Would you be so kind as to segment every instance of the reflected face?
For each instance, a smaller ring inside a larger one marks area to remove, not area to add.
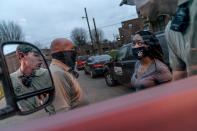
[[[41,55],[39,53],[33,52],[27,52],[29,53],[25,54],[23,59],[22,59],[24,63],[24,64],[27,68],[31,68],[32,70],[36,70],[40,68],[41,68],[42,62],[43,61]]]
[[[133,43],[132,48],[134,48],[145,47],[149,45],[145,44],[143,38],[138,34],[136,34],[133,39]]]

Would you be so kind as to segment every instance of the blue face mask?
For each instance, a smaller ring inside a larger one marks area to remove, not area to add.
[[[136,48],[132,48],[133,54],[133,55],[136,59],[141,60],[143,57],[147,55],[147,48],[145,47],[140,47]]]

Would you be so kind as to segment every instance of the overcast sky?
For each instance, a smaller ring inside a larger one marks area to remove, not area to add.
[[[39,41],[43,44],[50,45],[50,41],[58,37],[65,37],[70,39],[70,34],[73,28],[77,27],[81,27],[87,29],[87,24],[85,19],[82,19],[82,16],[85,16],[84,7],[86,7],[88,12],[89,22],[90,20],[91,29],[93,29],[93,25],[92,18],[95,17],[97,27],[102,29],[104,33],[105,39],[113,40],[113,34],[118,34],[118,28],[121,27],[121,21],[132,19],[137,17],[136,10],[134,6],[129,6],[125,5],[121,7],[119,6],[120,0],[61,0],[1,0],[0,5],[0,20],[13,21],[19,24],[22,28],[25,35],[26,41],[31,42]],[[107,26],[112,25],[114,26]]]

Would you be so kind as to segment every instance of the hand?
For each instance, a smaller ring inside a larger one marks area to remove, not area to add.
[[[75,78],[78,78],[79,77],[79,73],[71,69],[69,69],[68,72],[72,74]]]

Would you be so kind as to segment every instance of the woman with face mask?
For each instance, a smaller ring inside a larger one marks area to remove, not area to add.
[[[133,39],[133,43],[132,48],[133,54],[138,60],[136,63],[134,73],[131,79],[131,87],[135,89],[136,91],[144,89],[150,87],[154,86],[167,82],[171,81],[172,77],[171,73],[167,65],[164,63],[163,58],[163,53],[160,45],[158,40],[155,36],[155,35],[147,31],[140,31],[136,33]]]

